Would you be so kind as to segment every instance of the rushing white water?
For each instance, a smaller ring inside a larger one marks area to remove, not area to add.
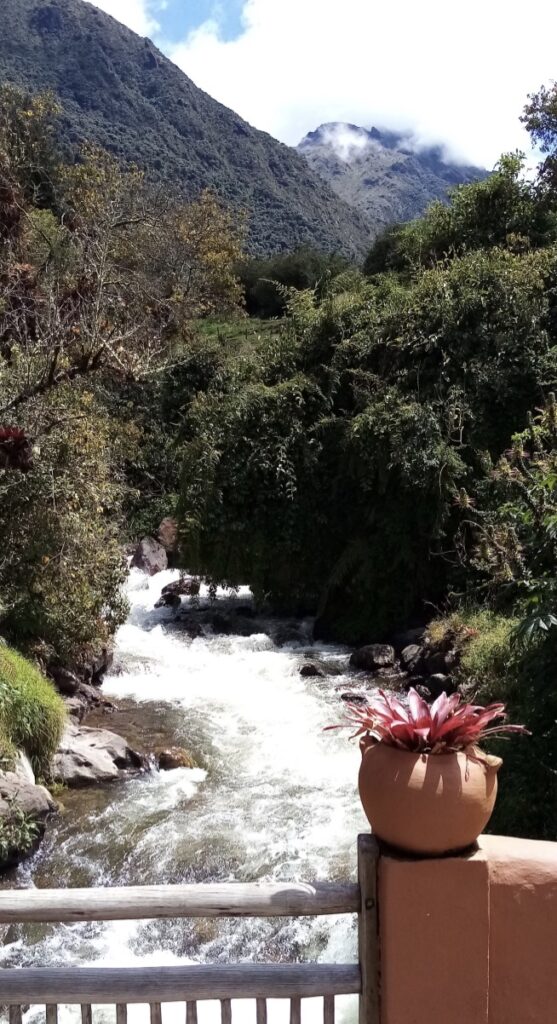
[[[148,774],[101,791],[73,795],[65,814],[51,827],[40,853],[18,872],[18,884],[63,885],[136,884],[188,881],[353,879],[357,834],[367,827],[356,795],[357,749],[342,732],[323,732],[324,727],[337,721],[343,712],[338,691],[346,687],[347,651],[317,644],[311,652],[336,665],[337,675],[302,679],[299,671],[305,649],[300,643],[278,648],[267,635],[201,637],[192,641],[174,626],[172,610],[152,608],[163,584],[174,578],[170,571],[149,579],[134,571],[129,581],[130,616],[116,638],[120,671],[105,679],[104,692],[125,706],[139,733],[145,721],[145,742],[149,743],[149,728],[193,751],[201,767]],[[293,920],[178,921],[51,926],[9,930],[0,953],[0,966],[73,963],[118,966],[188,962],[270,961],[316,959],[327,962],[352,962],[356,957],[355,923],[350,917]],[[322,1011],[316,1000],[304,1000],[304,1022],[316,1020]],[[252,1004],[236,1003],[234,1020],[254,1021]],[[207,1002],[200,1013],[202,1024],[215,1020],[216,1007]],[[270,1023],[285,1020],[283,1003],[272,1003]],[[182,1020],[183,1008],[165,1007],[165,1021]],[[353,1000],[338,1000],[342,1013],[353,1013]]]

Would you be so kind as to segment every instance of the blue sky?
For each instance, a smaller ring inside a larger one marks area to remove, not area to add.
[[[502,0],[344,0],[89,0],[140,34],[147,35],[201,88],[245,118],[249,123],[292,145],[323,122],[341,121],[413,132],[418,143],[442,143],[453,158],[491,168],[503,151],[529,150],[529,140],[518,121],[528,94],[557,77],[557,3],[553,0],[530,0],[526,6]]]
[[[243,5],[242,0],[224,0],[220,3],[216,3],[212,0],[167,0],[165,8],[157,10],[155,15],[160,27],[160,35],[166,40],[172,43],[181,41],[193,30],[208,21],[215,20],[218,24],[220,33],[223,40],[230,40],[235,38],[240,34],[242,26],[241,16]]]

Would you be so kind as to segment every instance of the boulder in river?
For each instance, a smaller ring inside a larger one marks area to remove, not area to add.
[[[371,672],[383,668],[392,667],[395,662],[395,650],[391,645],[374,643],[359,648],[352,653],[350,660],[350,665],[355,668]]]
[[[149,575],[153,575],[166,569],[168,565],[168,561],[166,549],[154,537],[144,537],[139,543],[132,557],[131,563],[132,567],[138,568],[145,572]]]
[[[401,651],[400,658],[401,664],[405,670],[411,673],[419,672],[422,662],[422,648],[416,644],[409,644]]]
[[[178,579],[167,584],[162,588],[161,595],[172,595],[195,596],[199,594],[201,585],[200,580],[192,576],[182,574]]]
[[[77,675],[65,667],[58,665],[50,665],[48,671],[57,689],[62,695],[70,697],[74,696],[80,688],[81,682]]]
[[[131,749],[124,738],[110,731],[85,727],[70,722],[66,728],[58,750],[53,759],[51,770],[52,779],[57,783],[73,788],[93,785],[118,779],[123,771],[138,770],[147,767],[147,758]]]
[[[0,868],[5,869],[15,866],[34,851],[44,833],[45,821],[49,814],[57,810],[57,805],[52,796],[44,786],[36,784],[34,774],[26,755],[20,753],[12,771],[0,772],[0,825],[3,829],[5,848],[2,853]]]
[[[48,814],[57,809],[57,805],[52,796],[44,786],[35,784],[34,776],[28,760],[20,754],[13,771],[0,772],[0,819],[8,817],[13,811],[14,807],[20,808],[25,814],[31,815],[37,819],[44,819]]]
[[[170,747],[156,752],[156,756],[159,768],[164,771],[173,770],[179,768],[187,768],[191,769],[197,767],[195,760],[189,752],[185,748],[177,747]]]
[[[181,606],[181,599],[178,594],[170,593],[162,593],[159,599],[155,603],[154,607],[159,608],[163,607],[178,608]]]
[[[160,543],[165,549],[168,554],[176,552],[178,544],[178,525],[176,519],[170,516],[164,518],[161,522],[158,529],[158,539]]]
[[[321,678],[325,677],[325,673],[321,667],[313,663],[309,662],[310,663],[303,664],[300,668],[299,673],[301,677],[306,678],[316,677]]]

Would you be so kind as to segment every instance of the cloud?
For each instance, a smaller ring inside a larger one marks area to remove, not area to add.
[[[124,24],[142,36],[149,36],[157,34],[159,26],[155,16],[157,10],[162,10],[165,5],[152,0],[88,0],[94,5]]]
[[[443,142],[455,157],[491,167],[502,151],[529,146],[518,120],[527,94],[557,75],[554,41],[557,33],[557,4],[552,0],[534,0],[526,7],[503,0],[469,0],[465,5],[448,0],[339,0],[244,0],[241,31],[234,40],[225,40],[214,17],[189,34],[185,41],[165,46],[166,53],[201,87],[253,124],[288,143],[295,144],[310,130],[324,122],[340,121],[411,131],[418,143]],[[106,0],[106,8],[123,4]]]
[[[373,143],[366,131],[350,124],[337,123],[328,125],[321,134],[321,139],[324,144],[330,146],[338,157],[345,162],[349,162],[369,148]]]

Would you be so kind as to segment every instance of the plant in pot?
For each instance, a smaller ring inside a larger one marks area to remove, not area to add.
[[[507,724],[504,704],[496,703],[483,707],[462,701],[459,694],[448,696],[444,692],[430,707],[413,688],[409,690],[407,705],[380,690],[367,705],[349,705],[344,726],[355,726],[354,736],[359,736],[362,758],[359,775],[359,791],[363,807],[375,835],[391,845],[413,853],[435,855],[463,849],[471,845],[485,827],[492,813],[497,792],[497,774],[502,760],[484,753],[479,746],[482,741],[510,733],[527,733],[525,727]]]

